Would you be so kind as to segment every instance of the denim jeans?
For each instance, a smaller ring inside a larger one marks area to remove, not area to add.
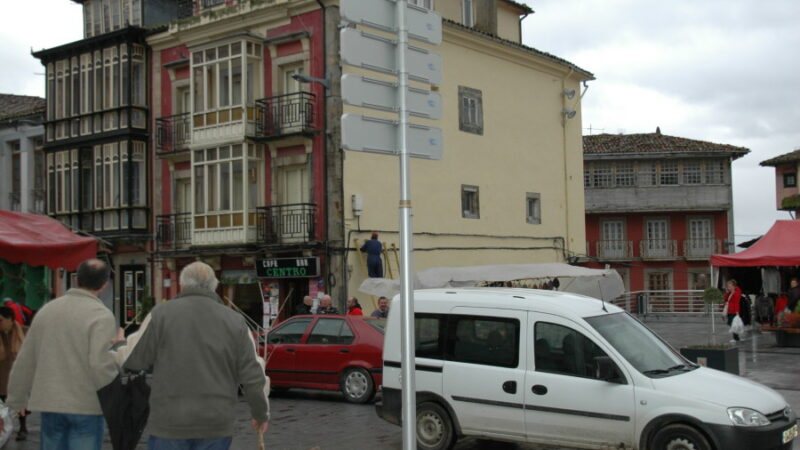
[[[228,450],[232,442],[232,437],[201,439],[167,439],[150,435],[148,442],[148,450]]]
[[[41,412],[41,437],[40,450],[101,450],[104,432],[104,417],[99,415],[68,414]]]

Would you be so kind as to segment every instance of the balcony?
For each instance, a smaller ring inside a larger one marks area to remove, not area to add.
[[[601,259],[609,260],[618,259],[629,259],[633,257],[633,242],[628,240],[603,240],[596,242],[596,256]]]
[[[156,148],[157,154],[161,155],[175,153],[184,150],[188,150],[188,145],[191,140],[190,113],[184,113],[158,118],[156,121]]]
[[[315,121],[316,98],[314,94],[307,92],[292,93],[260,99],[256,101],[256,125],[255,129],[256,137],[267,139],[273,139],[296,134],[312,134],[317,128]]]
[[[722,241],[718,239],[708,238],[703,239],[688,239],[683,242],[683,254],[686,259],[697,259],[704,260],[709,258],[713,254],[717,254],[722,253]]]
[[[179,213],[177,214],[161,215],[157,216],[156,235],[157,246],[159,251],[173,251],[188,248],[191,244],[191,213]]]
[[[644,259],[675,259],[677,256],[677,241],[668,239],[646,239],[640,241],[640,256]]]
[[[13,191],[9,193],[9,210],[18,212],[21,211],[21,196],[19,191]]]
[[[315,232],[316,204],[308,203],[277,205],[257,208],[258,242],[267,245],[281,245],[306,243],[314,240]]]

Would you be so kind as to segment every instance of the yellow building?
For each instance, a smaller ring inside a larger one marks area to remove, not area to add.
[[[433,8],[443,16],[443,44],[430,49],[441,54],[443,61],[443,82],[433,89],[441,94],[444,108],[443,119],[437,122],[414,121],[443,128],[444,156],[441,160],[411,159],[411,173],[414,243],[413,265],[416,272],[430,267],[551,262],[563,262],[571,255],[585,253],[584,200],[582,181],[581,82],[594,79],[592,74],[558,57],[521,45],[521,19],[533,12],[527,6],[505,0],[432,0],[418,0],[409,2]],[[399,243],[399,158],[368,153],[345,152],[342,171],[345,237],[349,248],[359,247],[376,230],[380,241],[390,248]],[[348,293],[359,296],[358,287],[367,275],[361,254],[347,256]],[[395,253],[389,251],[384,260],[384,277],[399,278]],[[344,112],[372,115],[376,113],[345,105]],[[353,67],[343,66],[343,72],[364,74]],[[361,301],[367,311],[371,309],[371,301]]]

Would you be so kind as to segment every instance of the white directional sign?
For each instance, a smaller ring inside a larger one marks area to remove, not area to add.
[[[342,98],[346,104],[391,112],[398,112],[397,99],[397,83],[351,74],[344,74],[341,80]],[[429,119],[438,120],[442,115],[442,99],[439,93],[408,86],[407,105],[410,115]]]
[[[396,53],[397,41],[351,28],[343,28],[341,32],[341,58],[345,64],[395,75],[398,75]],[[435,85],[440,85],[442,81],[442,60],[440,55],[436,53],[423,48],[408,45],[406,56],[407,71],[409,79]]]
[[[397,33],[396,5],[394,0],[340,0],[340,12],[343,19],[350,22],[361,24],[393,33]],[[441,44],[442,38],[442,22],[439,14],[431,10],[413,5],[407,4],[406,9],[406,24],[408,28],[409,38],[422,41],[437,45]]]
[[[396,121],[353,114],[343,114],[342,119],[342,141],[344,149],[374,153],[397,155],[399,151],[396,139],[399,123]],[[408,123],[407,144],[409,156],[428,159],[439,160],[443,157],[443,134],[440,128]]]

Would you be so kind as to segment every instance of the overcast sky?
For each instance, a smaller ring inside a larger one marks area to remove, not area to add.
[[[583,99],[583,134],[596,133],[650,133],[659,125],[663,134],[746,147],[752,152],[734,163],[733,177],[736,239],[738,243],[764,233],[776,219],[789,219],[789,214],[776,211],[773,169],[760,167],[758,162],[800,147],[800,25],[800,0],[670,0],[522,0],[536,11],[523,21],[523,43],[566,59],[596,75]],[[0,15],[0,93],[44,96],[43,67],[30,54],[30,49],[50,48],[82,38],[81,6],[69,0],[27,0],[14,4],[14,10]]]

